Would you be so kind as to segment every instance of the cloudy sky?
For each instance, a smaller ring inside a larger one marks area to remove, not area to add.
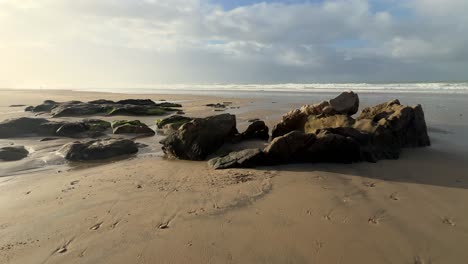
[[[0,0],[0,87],[60,87],[119,87],[148,86],[165,83],[301,83],[324,82],[458,81],[468,80],[468,0],[278,0],[274,1],[236,0]]]

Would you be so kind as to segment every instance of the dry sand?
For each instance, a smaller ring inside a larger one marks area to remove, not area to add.
[[[432,148],[405,150],[400,160],[346,165],[328,164],[314,164],[279,166],[268,168],[215,171],[208,168],[205,162],[174,161],[162,159],[159,154],[143,155],[109,163],[65,164],[0,177],[0,263],[353,263],[468,263],[468,211],[465,203],[468,199],[467,159],[462,156]],[[134,98],[181,100],[188,115],[199,116],[214,114],[203,104],[230,101],[242,108],[228,110],[236,113],[242,127],[250,117],[269,118],[270,126],[278,112],[248,111],[251,100],[179,95],[124,95],[58,91],[0,91],[0,119],[26,115],[20,109],[5,107],[11,104],[36,104],[46,99],[62,100],[76,100]],[[149,138],[145,142],[157,145],[157,138]],[[145,118],[150,124],[156,118]]]

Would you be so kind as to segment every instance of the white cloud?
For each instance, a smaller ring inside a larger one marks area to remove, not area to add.
[[[142,84],[177,82],[280,82],[425,80],[463,78],[460,67],[468,71],[468,36],[468,21],[464,13],[468,8],[468,1],[411,0],[404,3],[405,15],[394,13],[393,8],[377,9],[378,1],[356,0],[330,1],[296,4],[262,3],[226,10],[208,0],[50,0],[33,1],[0,0],[0,71],[4,77],[0,77],[0,87],[15,86],[128,86]],[[387,6],[397,6],[391,0],[387,0]]]

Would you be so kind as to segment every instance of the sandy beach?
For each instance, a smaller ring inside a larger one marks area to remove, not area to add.
[[[38,138],[0,139],[0,145],[21,144],[29,147],[33,153],[23,161],[0,162],[0,263],[336,263],[468,263],[468,213],[465,202],[468,198],[467,125],[468,108],[462,103],[465,98],[454,96],[443,102],[424,95],[388,95],[364,95],[361,100],[363,106],[385,101],[389,98],[400,97],[407,104],[423,103],[432,143],[432,147],[404,150],[399,160],[383,160],[376,163],[330,164],[301,164],[243,169],[213,170],[203,161],[186,161],[165,159],[158,142],[164,135],[137,139],[139,143],[149,145],[137,154],[123,159],[101,162],[69,163],[53,153],[72,138],[40,143]],[[260,118],[271,128],[286,111],[300,106],[306,101],[313,103],[336,95],[320,94],[310,98],[263,97],[259,98],[176,94],[120,94],[55,90],[0,90],[0,121],[10,118],[34,115],[23,111],[24,107],[9,107],[14,104],[36,105],[47,99],[59,101],[79,100],[145,98],[182,103],[186,116],[203,117],[216,114],[207,103],[232,102],[233,107],[225,111],[236,115],[238,130],[245,130],[250,118]],[[157,117],[134,117],[154,128]],[[122,118],[99,116],[106,120]],[[245,144],[266,144],[257,142],[249,142]],[[81,118],[62,118],[68,121]]]

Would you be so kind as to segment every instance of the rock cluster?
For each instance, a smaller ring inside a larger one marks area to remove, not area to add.
[[[212,159],[208,163],[212,168],[219,169],[237,167],[246,167],[301,162],[324,162],[347,163],[364,161],[375,162],[381,159],[397,159],[403,147],[422,147],[430,145],[423,111],[420,105],[412,107],[402,105],[396,100],[363,109],[356,120],[350,116],[357,112],[359,105],[359,99],[356,94],[351,92],[342,94],[334,99],[317,104],[305,106],[287,113],[275,127],[273,131],[272,140],[264,150],[245,150]]]
[[[102,132],[111,127],[110,123],[102,120],[94,119],[86,119],[79,122],[52,121],[42,118],[36,118],[22,117],[20,118],[8,119],[4,121],[0,122],[0,138],[12,138],[34,136],[40,136],[49,137],[53,136],[70,137],[94,137],[102,135]]]
[[[150,115],[163,115],[175,111],[180,111],[176,108],[182,106],[179,104],[166,102],[156,103],[149,99],[128,99],[115,102],[110,100],[102,99],[87,102],[75,101],[61,102],[57,102],[50,100],[45,100],[42,104],[35,106],[30,106],[25,109],[25,111],[30,111],[38,113],[51,113],[52,117],[64,117],[81,116],[101,114],[110,115],[135,115],[139,116]]]

